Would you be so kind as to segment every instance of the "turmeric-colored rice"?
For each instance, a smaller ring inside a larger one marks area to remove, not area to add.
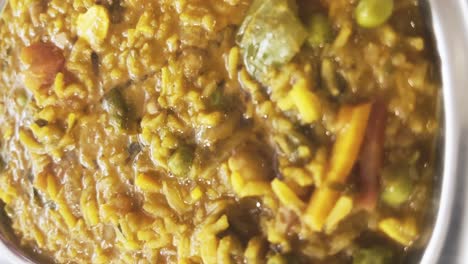
[[[412,0],[394,0],[392,16],[373,28],[374,20],[360,26],[356,7],[366,0],[296,0],[10,0],[0,19],[0,132],[0,200],[15,234],[23,245],[57,263],[269,263],[361,263],[358,257],[378,246],[389,252],[376,257],[394,263],[406,262],[406,254],[425,246],[433,209],[434,143],[438,131],[437,106],[439,90],[438,75],[417,2]],[[270,64],[268,58],[249,56],[262,48],[267,50],[266,57],[277,51],[285,53]],[[261,30],[270,30],[271,38],[261,46],[246,48],[251,38],[269,36]],[[277,18],[297,27],[292,30],[280,31],[284,25]],[[282,38],[295,41],[290,51]],[[268,6],[271,2],[272,14],[261,14]],[[319,25],[308,29],[309,20]],[[310,37],[317,29],[321,35]]]

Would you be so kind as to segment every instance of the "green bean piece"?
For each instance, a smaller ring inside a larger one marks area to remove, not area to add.
[[[330,42],[332,38],[332,26],[328,19],[326,15],[320,14],[313,14],[310,19],[308,25],[308,29],[309,35],[307,40],[309,45],[313,48],[319,48]]]
[[[392,252],[385,248],[381,247],[372,247],[374,248],[360,249],[354,254],[353,259],[353,264],[384,264],[391,263],[392,257]]]
[[[185,177],[190,171],[193,162],[194,156],[194,151],[191,147],[187,146],[184,145],[179,147],[169,159],[168,164],[168,166],[170,170],[175,176],[180,177]]]
[[[332,96],[337,96],[340,94],[340,90],[338,86],[336,68],[332,60],[328,58],[324,58],[322,61],[321,68],[321,76],[324,81],[324,84]]]
[[[379,26],[385,23],[391,16],[393,12],[394,4],[394,0],[360,0],[355,10],[355,17],[358,25],[365,28],[374,28]]]
[[[124,129],[124,130],[128,128],[128,121],[129,109],[127,104],[121,92],[118,88],[114,88],[105,96],[104,101],[104,106],[110,115],[110,123],[115,127],[119,129]]]

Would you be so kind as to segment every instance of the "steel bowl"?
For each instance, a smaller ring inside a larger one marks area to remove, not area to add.
[[[425,8],[427,16],[430,20],[440,61],[443,89],[443,116],[444,124],[442,134],[442,146],[440,150],[442,176],[438,206],[434,228],[430,241],[422,256],[421,263],[466,263],[468,258],[468,203],[464,203],[468,200],[468,155],[468,103],[464,103],[464,97],[468,95],[468,90],[464,87],[468,82],[468,75],[465,71],[468,67],[468,57],[464,51],[468,46],[468,0],[427,0]]]
[[[428,29],[433,33],[434,41],[439,58],[443,89],[441,118],[444,122],[441,130],[439,151],[440,167],[438,177],[439,186],[435,201],[435,218],[429,243],[417,260],[421,263],[427,264],[446,263],[466,263],[468,258],[468,118],[468,102],[464,102],[468,94],[468,88],[464,88],[468,83],[468,56],[465,51],[468,47],[468,0],[420,0],[427,19]],[[20,246],[6,223],[0,224],[0,263],[10,264],[42,263],[41,257]],[[5,220],[6,216],[0,214],[0,219]]]

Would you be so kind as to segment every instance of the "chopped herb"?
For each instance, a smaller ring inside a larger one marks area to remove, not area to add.
[[[187,146],[180,146],[170,158],[168,162],[168,165],[171,172],[175,175],[179,177],[183,177],[187,175],[190,171],[194,157],[194,151],[192,147]]]
[[[105,96],[104,101],[104,106],[110,115],[110,122],[115,128],[126,130],[128,127],[128,120],[129,108],[119,88],[114,88]]]

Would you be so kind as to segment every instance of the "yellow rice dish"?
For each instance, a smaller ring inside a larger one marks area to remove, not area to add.
[[[435,196],[435,146],[438,130],[439,75],[433,48],[416,0],[39,0],[10,0],[0,20],[0,52],[1,64],[0,93],[0,197],[4,218],[24,246],[56,263],[267,263],[330,263],[377,264],[414,262],[430,238]]]

